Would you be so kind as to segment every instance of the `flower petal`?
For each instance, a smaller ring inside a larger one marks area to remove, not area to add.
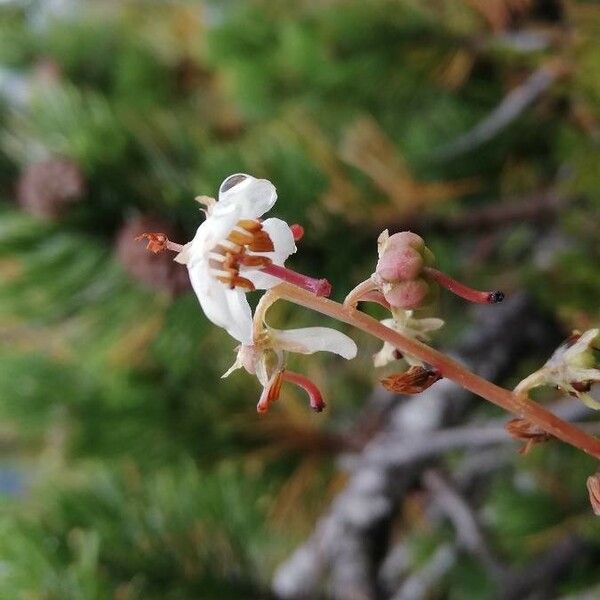
[[[248,253],[251,254],[258,254],[270,258],[274,264],[282,266],[287,258],[297,250],[294,240],[292,231],[286,222],[277,218],[268,218],[263,223],[263,229],[269,236],[273,242],[274,248],[274,252],[256,253]],[[256,269],[247,269],[243,271],[243,276],[251,280],[256,289],[269,289],[280,283],[280,279],[262,272]]]
[[[251,344],[252,338],[252,319],[251,310],[244,292],[238,289],[231,290],[210,275],[208,264],[204,261],[199,261],[194,265],[188,265],[188,269],[192,286],[198,298],[206,317],[215,324],[225,329],[230,335],[243,344]]]
[[[588,393],[579,393],[578,396],[581,401],[588,407],[594,410],[600,410],[600,403],[596,400]]]
[[[244,291],[238,288],[234,289],[225,288],[225,296],[230,316],[230,320],[224,327],[229,334],[243,344],[248,345],[252,344],[252,312]],[[223,285],[219,281],[217,285]]]
[[[354,341],[343,333],[333,329],[321,327],[301,328],[303,329],[282,330],[268,329],[274,346],[286,351],[304,354],[311,354],[320,351],[325,351],[337,354],[348,360],[353,359],[357,353],[357,347]]]
[[[373,355],[373,363],[375,367],[383,367],[397,360],[395,353],[396,348],[388,342],[384,342],[382,348],[378,352]]]
[[[186,264],[190,261],[191,255],[191,250],[192,242],[189,242],[184,245],[182,250],[175,256],[173,260],[178,263],[182,264]]]
[[[277,199],[277,195],[275,187],[271,182],[265,179],[257,179],[249,175],[240,174],[229,177],[224,181],[219,192],[219,200],[215,208],[216,211],[219,206],[224,207],[235,206],[240,212],[240,219],[255,219],[261,216],[271,208],[275,203]],[[238,178],[236,182],[232,187],[228,187],[229,182],[234,180]],[[242,175],[246,178],[241,179]]]
[[[576,342],[565,351],[564,355],[567,357],[573,357],[583,352],[587,351],[589,347],[594,340],[600,334],[600,329],[595,328],[587,331],[582,334]]]
[[[198,228],[189,248],[188,255],[188,267],[191,267],[199,261],[206,260],[208,252],[214,249],[219,242],[225,239],[241,217],[239,208],[234,205],[216,208]]]

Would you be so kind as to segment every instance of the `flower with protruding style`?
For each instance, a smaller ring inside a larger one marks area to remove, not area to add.
[[[589,391],[594,383],[600,382],[599,356],[600,348],[600,329],[596,328],[589,330],[582,334],[576,332],[556,350],[542,368],[527,377],[516,386],[514,393],[527,393],[530,389],[545,385],[553,385],[579,399],[592,409],[600,410],[600,403],[593,399]]]
[[[247,346],[252,344],[251,310],[245,294],[255,289],[270,289],[282,280],[290,281],[320,295],[327,295],[331,288],[325,280],[315,280],[284,268],[283,263],[296,250],[293,231],[286,222],[278,218],[260,219],[275,204],[277,197],[276,189],[271,182],[244,174],[236,174],[225,179],[220,187],[218,200],[203,196],[196,199],[206,206],[206,219],[199,227],[193,240],[184,246],[174,260],[187,266],[193,288],[207,317],[215,324],[224,328],[233,337]]]
[[[265,319],[266,311],[277,298],[270,298],[268,292],[260,301],[255,314],[253,326],[253,339],[251,344],[238,346],[235,363],[222,377],[226,377],[239,368],[244,368],[247,372],[256,376],[263,388],[257,407],[258,412],[266,412],[271,404],[278,399],[283,382],[287,381],[301,387],[309,396],[311,408],[317,412],[321,412],[325,406],[322,396],[317,386],[306,376],[286,369],[286,358],[288,353],[312,354],[321,351],[335,353],[350,361],[357,353],[357,346],[351,338],[336,330],[324,327],[313,327],[285,330],[278,330],[267,325]]]

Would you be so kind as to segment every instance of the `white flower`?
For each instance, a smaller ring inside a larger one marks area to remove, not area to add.
[[[593,383],[600,382],[600,369],[594,368],[598,361],[594,353],[599,351],[593,344],[598,340],[600,329],[590,329],[581,335],[577,333],[559,347],[552,355],[542,368],[527,377],[516,386],[514,393],[527,393],[530,389],[544,385],[554,385],[560,389],[578,398],[589,407],[595,409],[600,409],[600,404],[588,393]]]
[[[353,359],[357,353],[357,347],[354,341],[344,334],[334,329],[322,327],[314,327],[286,330],[278,330],[267,325],[265,321],[266,312],[275,300],[266,293],[257,306],[254,322],[254,338],[252,344],[238,346],[236,360],[232,366],[222,377],[227,377],[235,370],[243,367],[249,373],[255,375],[263,387],[263,391],[257,407],[258,412],[265,412],[271,403],[277,399],[283,381],[288,381],[302,387],[309,395],[313,409],[320,411],[325,407],[320,392],[314,383],[304,376],[286,369],[286,356],[289,352],[307,354],[323,351],[337,354],[348,360]]]
[[[220,186],[218,201],[204,197],[197,199],[207,206],[206,219],[199,227],[193,240],[186,245],[174,260],[187,265],[192,286],[207,317],[243,344],[252,344],[252,315],[245,293],[254,289],[267,289],[277,284],[279,279],[260,271],[272,264],[282,266],[284,262],[296,249],[292,232],[285,221],[272,217],[261,222],[259,218],[275,204],[277,197],[275,188],[269,181],[244,174],[236,174],[227,178]]]
[[[382,324],[410,338],[425,342],[430,340],[429,332],[435,331],[439,329],[444,325],[444,320],[437,318],[413,318],[413,310],[407,310],[395,309],[393,312],[394,318],[381,320]],[[388,342],[384,342],[382,349],[373,356],[374,367],[382,367],[403,357],[410,366],[423,366],[423,362],[417,358],[409,354],[401,354],[393,345]]]

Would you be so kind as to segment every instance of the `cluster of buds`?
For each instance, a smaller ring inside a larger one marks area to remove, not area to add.
[[[378,260],[375,271],[370,278],[357,286],[347,297],[344,304],[348,308],[355,308],[359,301],[371,301],[379,303],[391,312],[391,317],[380,322],[407,337],[423,342],[429,342],[431,333],[445,325],[442,319],[421,315],[432,312],[441,286],[471,302],[489,304],[501,302],[505,295],[499,291],[479,291],[465,285],[434,268],[435,256],[418,234],[408,231],[391,234],[386,229],[378,238]],[[440,372],[425,364],[418,358],[406,353],[400,353],[392,344],[385,342],[382,349],[372,357],[377,368],[404,358],[407,370],[389,376],[381,380],[382,385],[394,393],[413,394],[422,392],[441,378]]]
[[[421,237],[414,233],[409,231],[402,232],[390,235],[386,229],[378,238],[378,249],[379,259],[377,263],[376,270],[372,278],[390,307],[406,310],[421,308],[432,300],[435,293],[435,284],[426,277],[425,267],[432,267],[436,259]]]

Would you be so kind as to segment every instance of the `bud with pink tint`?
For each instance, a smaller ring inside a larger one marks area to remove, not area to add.
[[[385,298],[391,307],[410,310],[422,307],[430,297],[431,285],[423,276],[425,267],[434,263],[434,257],[430,250],[426,247],[423,239],[415,233],[406,231],[390,235],[386,229],[380,236],[378,240],[378,248],[379,258],[376,268],[375,275],[378,280]]]

